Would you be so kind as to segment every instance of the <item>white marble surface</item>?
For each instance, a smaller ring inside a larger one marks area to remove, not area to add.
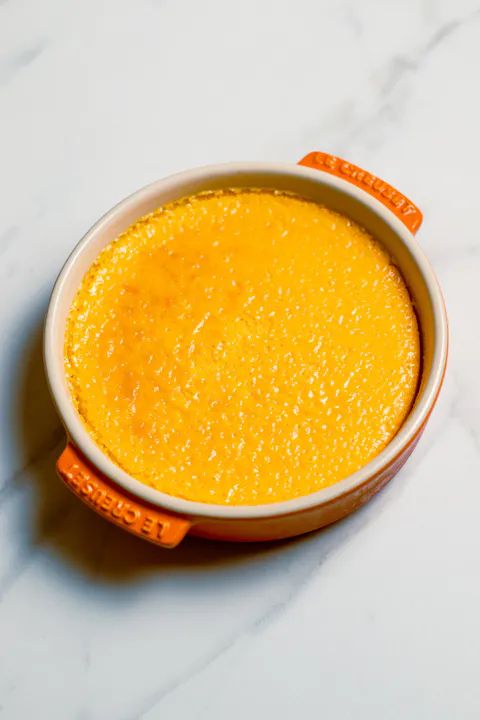
[[[479,125],[480,5],[464,0],[344,1],[218,0],[0,0],[0,340],[0,717],[15,720],[33,716],[53,720],[210,719],[321,717],[330,720],[467,720],[480,717],[480,519],[480,334]],[[64,439],[45,387],[40,348],[41,324],[52,283],[68,252],[94,220],[120,198],[149,181],[190,166],[233,159],[294,161],[314,148],[344,156],[382,176],[417,201],[426,217],[419,236],[444,286],[451,321],[452,349],[446,388],[418,450],[397,479],[364,509],[337,526],[298,540],[270,546],[240,547],[188,540],[175,552],[162,552],[113,528],[78,503],[54,476],[53,464]]]

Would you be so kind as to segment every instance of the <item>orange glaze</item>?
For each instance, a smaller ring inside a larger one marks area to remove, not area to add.
[[[77,409],[99,447],[133,477],[164,492],[192,500],[224,504],[254,504],[281,501],[313,492],[341,480],[373,459],[398,431],[414,400],[420,369],[420,344],[416,318],[404,281],[384,250],[364,230],[344,216],[300,197],[264,190],[232,190],[198,195],[166,206],[139,220],[101,252],[78,289],[67,323],[65,344],[66,370]]]

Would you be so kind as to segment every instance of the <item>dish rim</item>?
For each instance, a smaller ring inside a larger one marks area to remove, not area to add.
[[[220,520],[246,520],[289,515],[327,504],[357,489],[387,469],[419,435],[434,405],[441,386],[446,367],[448,336],[446,309],[439,283],[427,257],[407,227],[381,202],[360,188],[339,177],[300,165],[266,162],[235,162],[202,166],[174,174],[146,185],[119,202],[99,219],[88,231],[75,247],[62,268],[53,289],[46,317],[44,336],[44,359],[48,383],[56,406],[69,437],[90,463],[109,479],[134,496],[154,506],[176,514]],[[88,246],[119,215],[162,193],[175,190],[191,182],[231,176],[234,185],[234,175],[251,172],[304,177],[324,185],[329,185],[369,207],[388,225],[407,248],[425,283],[432,307],[434,323],[434,343],[431,366],[420,398],[412,409],[398,432],[379,454],[359,470],[334,484],[310,494],[283,501],[257,505],[225,505],[189,500],[164,493],[139,481],[118,466],[97,446],[77,412],[63,379],[64,368],[58,364],[56,348],[56,331],[65,302],[65,295],[73,269]]]

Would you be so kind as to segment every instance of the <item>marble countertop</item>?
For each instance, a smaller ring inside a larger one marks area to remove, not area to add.
[[[0,313],[0,717],[15,720],[33,716],[55,720],[111,720],[289,718],[301,715],[339,720],[466,720],[480,717],[480,520],[480,302],[479,157],[480,98],[476,78],[480,57],[480,5],[465,0],[345,1],[189,0],[0,0],[0,273],[2,292]],[[450,315],[452,347],[446,384],[433,418],[414,456],[396,479],[364,509],[329,529],[293,541],[261,546],[234,546],[187,539],[175,552],[162,551],[115,529],[76,501],[54,476],[54,461],[65,440],[45,386],[41,354],[42,321],[54,279],[71,248],[99,215],[127,194],[150,181],[187,167],[233,159],[295,161],[314,148],[341,155],[385,178],[416,201],[426,216],[418,237],[441,278]]]

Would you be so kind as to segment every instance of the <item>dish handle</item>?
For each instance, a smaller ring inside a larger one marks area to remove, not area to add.
[[[417,206],[404,195],[383,180],[351,163],[335,156],[321,152],[311,152],[300,160],[298,164],[329,173],[349,182],[367,192],[381,202],[400,219],[412,234],[416,233],[422,223],[423,215]]]
[[[57,471],[60,477],[74,494],[90,507],[111,522],[135,535],[165,548],[172,548],[178,545],[190,529],[192,523],[184,518],[157,510],[154,506],[141,502],[137,498],[114,485],[86,460],[69,441],[57,462]]]

